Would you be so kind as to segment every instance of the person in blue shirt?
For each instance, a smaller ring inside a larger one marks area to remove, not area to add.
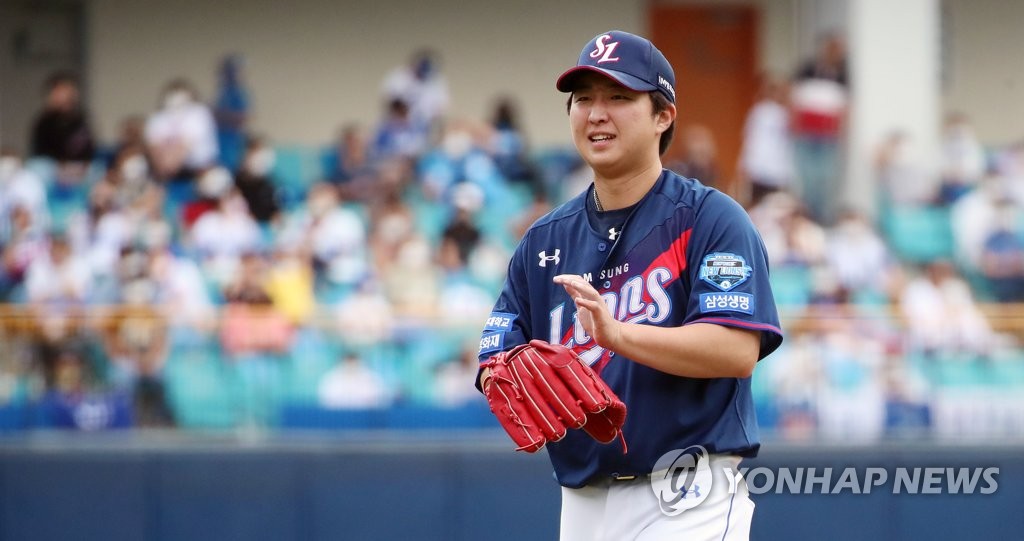
[[[760,443],[749,381],[757,363],[781,345],[782,334],[768,278],[768,263],[763,243],[743,208],[727,195],[663,168],[662,157],[672,138],[676,116],[675,72],[662,53],[647,39],[619,30],[596,35],[583,49],[576,65],[557,78],[557,89],[569,94],[567,106],[572,139],[581,157],[593,169],[594,181],[585,191],[536,221],[521,240],[509,265],[507,279],[481,337],[480,361],[536,338],[571,348],[599,374],[628,406],[623,435],[628,447],[600,444],[580,430],[570,430],[566,438],[546,445],[557,482],[562,486],[561,539],[747,539],[754,508],[744,481],[737,473],[741,458],[756,456]],[[477,383],[482,390],[489,385],[489,370],[481,369]]]

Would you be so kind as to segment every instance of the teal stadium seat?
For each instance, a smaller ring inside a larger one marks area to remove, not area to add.
[[[775,300],[779,306],[794,307],[806,306],[809,302],[811,297],[811,271],[807,267],[792,265],[772,267],[769,278]]]
[[[883,217],[883,229],[885,236],[898,258],[904,261],[915,263],[925,263],[936,260],[953,258],[954,244],[949,209],[936,207],[894,206]]]
[[[296,145],[280,145],[274,147],[275,158],[272,176],[282,204],[286,209],[302,203],[310,186],[321,179],[322,168],[320,150]]]
[[[239,419],[238,406],[238,391],[227,376],[220,358],[220,347],[214,343],[171,352],[166,368],[168,400],[178,424],[183,428],[216,429],[231,428],[237,425]]]

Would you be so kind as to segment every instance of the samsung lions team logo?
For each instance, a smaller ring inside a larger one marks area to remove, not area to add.
[[[608,42],[614,37],[609,34],[604,34],[597,39],[595,43],[595,49],[588,55],[592,58],[598,59],[596,63],[613,62],[617,62],[620,58],[614,55],[613,57],[615,49],[619,46],[619,42]]]
[[[713,478],[706,449],[698,444],[682,450],[673,450],[661,456],[656,463],[650,479],[653,491],[658,500],[661,511],[668,516],[675,516],[702,503],[710,494]]]
[[[747,280],[752,270],[743,257],[735,254],[727,253],[714,253],[705,256],[701,264],[699,274],[701,279],[724,291],[728,291]]]

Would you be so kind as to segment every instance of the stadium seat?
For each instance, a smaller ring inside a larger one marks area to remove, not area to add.
[[[186,428],[230,428],[236,426],[238,419],[238,413],[236,393],[225,376],[224,367],[219,358],[219,347],[212,345],[206,347],[170,353],[166,369],[166,373],[168,400],[179,426]]]
[[[302,203],[310,186],[321,179],[322,164],[320,154],[318,149],[301,146],[280,145],[275,147],[275,159],[272,174],[272,178],[277,188],[281,203],[286,209]]]
[[[931,207],[897,206],[890,209],[883,218],[884,233],[891,247],[900,259],[914,263],[924,263],[940,259],[948,259],[953,256],[954,246],[949,210],[945,208]]]
[[[811,273],[809,268],[793,265],[773,268],[770,273],[770,282],[776,303],[781,306],[796,307],[805,306],[809,303],[811,296]]]

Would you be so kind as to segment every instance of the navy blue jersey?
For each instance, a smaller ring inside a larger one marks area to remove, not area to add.
[[[745,211],[730,197],[666,169],[646,196],[634,207],[613,242],[604,231],[596,231],[588,217],[587,205],[590,189],[539,219],[524,236],[511,260],[505,285],[484,328],[480,344],[481,362],[497,352],[537,339],[564,344],[586,359],[626,404],[629,411],[623,432],[630,451],[624,454],[621,446],[599,444],[581,430],[573,430],[561,441],[547,445],[557,480],[564,486],[578,488],[597,476],[649,474],[660,456],[672,450],[702,444],[709,452],[755,456],[760,442],[748,378],[695,379],[667,374],[598,347],[577,322],[574,301],[552,278],[560,274],[581,274],[603,296],[617,320],[669,327],[705,322],[761,331],[760,359],[774,351],[783,339],[768,277],[768,264],[763,243]]]

